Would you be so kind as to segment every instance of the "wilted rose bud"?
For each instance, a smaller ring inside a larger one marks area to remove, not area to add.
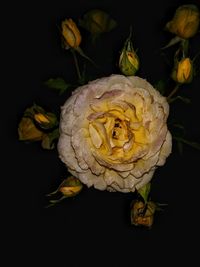
[[[93,34],[98,34],[111,31],[116,25],[116,22],[105,12],[99,9],[93,9],[85,14],[82,21],[81,19],[79,22],[81,26]]]
[[[166,29],[170,32],[182,38],[187,39],[192,37],[197,33],[199,25],[200,19],[200,14],[198,9],[197,6],[193,5],[182,5],[184,6],[180,6],[176,11],[174,16],[172,20],[166,24]]]
[[[20,122],[18,128],[18,130],[19,140],[24,141],[38,141],[42,140],[44,134],[43,133],[43,132],[38,129],[35,125],[32,119],[27,117],[23,117]]]
[[[74,48],[74,49],[78,48],[81,42],[82,38],[79,30],[75,22],[70,18],[71,19],[64,19],[66,20],[62,21],[61,26],[62,35],[64,39],[64,42],[65,48]]]
[[[124,75],[129,76],[133,76],[138,71],[139,67],[139,59],[136,53],[133,48],[132,42],[129,37],[125,42],[123,49],[120,55],[119,62],[119,66],[120,70]]]
[[[193,64],[190,58],[183,58],[179,61],[175,61],[175,64],[173,69],[172,74],[171,76],[174,81],[181,84],[188,83],[190,83],[192,81],[193,77]]]
[[[145,226],[150,228],[152,226],[154,218],[154,214],[156,210],[156,205],[154,202],[150,201],[149,201],[145,204],[144,202],[139,200],[135,200],[132,205],[131,210],[131,224],[133,224],[137,226]]]

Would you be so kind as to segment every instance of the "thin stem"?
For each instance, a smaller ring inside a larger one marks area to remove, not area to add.
[[[77,57],[75,52],[72,48],[71,51],[73,55],[74,60],[76,68],[79,81],[81,80],[81,76],[80,69],[78,63]]]
[[[178,90],[180,86],[180,84],[176,84],[176,86],[175,87],[167,97],[167,100],[169,103],[172,97]]]

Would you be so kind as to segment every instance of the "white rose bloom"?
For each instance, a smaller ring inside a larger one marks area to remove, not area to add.
[[[98,79],[76,89],[71,96],[61,108],[60,131],[60,136],[58,144],[58,150],[60,158],[66,165],[71,174],[80,179],[80,181],[89,187],[93,186],[97,189],[104,190],[126,192],[133,192],[141,187],[150,181],[157,167],[165,164],[166,159],[171,152],[172,144],[171,135],[167,128],[167,119],[169,112],[169,106],[165,98],[145,80],[135,76],[111,75],[111,76]]]

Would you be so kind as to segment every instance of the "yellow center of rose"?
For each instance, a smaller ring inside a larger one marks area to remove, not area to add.
[[[122,105],[111,104],[107,102],[103,106],[101,102],[101,108],[106,111],[102,111],[102,110],[92,114],[92,118],[89,124],[89,132],[91,140],[97,154],[101,155],[101,158],[106,158],[106,161],[110,162],[114,162],[118,163],[128,161],[142,148],[147,144],[148,140],[148,130],[143,126],[142,119],[142,112],[139,108],[137,109],[133,106],[131,104],[125,103]],[[95,107],[92,108],[95,110]]]

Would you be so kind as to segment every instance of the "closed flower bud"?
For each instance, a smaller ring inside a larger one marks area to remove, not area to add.
[[[55,197],[61,194],[61,197],[57,199],[53,199],[49,201],[51,203],[46,207],[49,207],[56,204],[60,202],[64,199],[69,197],[73,197],[77,195],[82,190],[83,186],[79,179],[76,178],[72,176],[70,176],[62,182],[56,190],[46,196],[52,197],[53,196]]]
[[[126,41],[124,45],[123,49],[120,55],[119,62],[119,66],[120,70],[124,75],[129,76],[133,76],[138,71],[139,67],[139,59],[136,53],[133,48],[132,41],[131,43],[130,36]]]
[[[175,61],[175,64],[173,69],[172,74],[171,76],[174,81],[181,84],[188,83],[190,83],[192,81],[193,77],[193,64],[190,58],[183,58],[179,61]]]
[[[33,117],[35,121],[39,126],[40,127],[43,129],[50,129],[54,127],[58,124],[57,119],[55,114],[48,112],[47,114],[44,110],[44,113],[35,113],[33,116]]]
[[[152,226],[154,218],[154,214],[156,210],[156,205],[154,202],[150,201],[149,201],[145,204],[144,202],[139,200],[135,200],[131,208],[131,224],[133,224],[136,226],[143,226],[151,228],[150,227]]]
[[[116,25],[116,22],[105,12],[101,10],[97,9],[93,9],[84,15],[83,20],[79,20],[81,21],[79,22],[81,26],[93,34],[100,34],[102,33],[111,31]]]
[[[61,185],[59,189],[59,190],[64,196],[68,197],[72,197],[76,195],[81,191],[83,186],[79,179],[76,178],[72,176],[69,177],[65,180],[64,181]]]
[[[180,6],[176,11],[174,16],[172,20],[166,24],[166,29],[170,32],[180,37],[180,38],[187,39],[192,37],[197,33],[199,25],[200,19],[200,14],[198,8],[194,5],[182,5],[184,6]]]
[[[43,133],[43,132],[38,129],[35,125],[32,119],[27,117],[23,117],[20,122],[18,128],[19,140],[24,141],[38,141],[42,140],[44,134]]]
[[[62,35],[64,39],[64,42],[65,48],[74,48],[74,49],[78,48],[81,42],[82,38],[79,30],[77,26],[74,21],[70,18],[71,19],[66,19],[63,21],[62,22],[61,27]]]

